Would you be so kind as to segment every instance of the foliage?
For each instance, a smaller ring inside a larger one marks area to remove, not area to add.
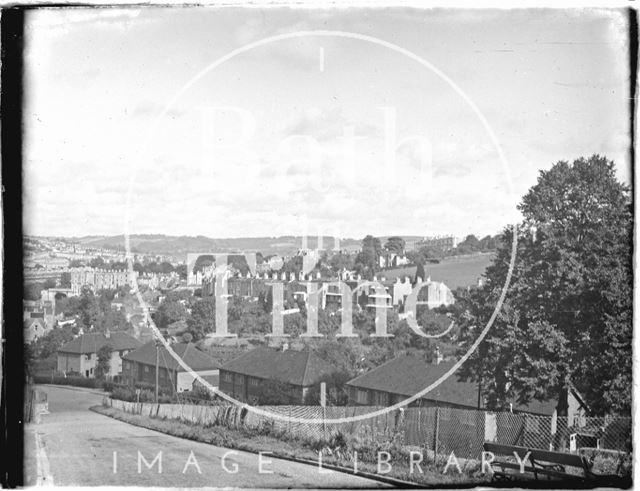
[[[271,380],[262,381],[262,382],[252,390],[252,395],[257,398],[256,405],[289,405],[298,404],[300,401],[301,393],[300,389],[282,382]]]
[[[347,388],[345,384],[352,378],[351,373],[344,371],[339,371],[326,376],[315,385],[309,388],[308,392],[306,393],[304,403],[307,405],[319,405],[321,400],[320,388],[323,381],[326,385],[326,399],[327,405],[334,406],[346,406],[349,401],[349,397]]]
[[[90,268],[102,268],[105,266],[105,262],[102,257],[98,256],[93,258],[92,258],[89,264]]]
[[[78,328],[67,325],[53,329],[43,336],[34,341],[31,346],[31,351],[34,357],[41,359],[45,359],[56,354],[57,350],[64,344],[73,339],[75,334],[77,334]]]
[[[153,391],[149,389],[140,389],[139,399],[135,389],[131,387],[127,386],[120,385],[115,387],[111,393],[111,398],[131,402],[153,402],[155,399],[155,395]]]
[[[401,237],[397,236],[393,236],[388,238],[384,246],[384,249],[389,252],[399,254],[403,254],[405,249],[405,241]]]
[[[510,401],[525,403],[534,398],[542,400],[556,396],[569,379],[575,385],[588,402],[593,413],[629,412],[631,402],[632,274],[632,215],[628,189],[616,179],[614,163],[595,154],[587,159],[581,158],[571,163],[561,161],[540,175],[537,183],[524,197],[519,207],[525,219],[520,226],[515,269],[506,300],[487,337],[463,369],[462,373],[467,379],[482,380],[489,407],[506,407]],[[500,248],[492,265],[487,269],[485,286],[471,292],[465,303],[466,315],[460,318],[467,347],[490,318],[505,280],[511,255],[512,231],[506,228]]]
[[[200,340],[208,333],[215,331],[215,297],[206,297],[195,302],[191,311],[191,315],[187,321],[188,328],[193,340]]]
[[[95,371],[95,375],[97,379],[101,380],[107,377],[109,373],[111,367],[110,366],[111,356],[113,351],[113,347],[108,343],[100,348],[97,352],[97,362]]]
[[[65,288],[71,288],[71,276],[70,272],[66,271],[61,274],[61,276],[60,287]]]
[[[371,280],[373,276],[379,269],[379,259],[382,252],[381,244],[379,239],[368,234],[362,241],[362,251],[356,256],[355,263],[355,271],[364,278]]]
[[[175,298],[167,296],[158,307],[155,319],[159,327],[164,328],[175,322],[182,320],[186,320],[188,318],[188,314],[185,305],[179,300]]]
[[[320,358],[336,369],[340,373],[346,373],[352,378],[358,373],[365,356],[363,348],[361,344],[358,340],[348,338],[339,340],[333,339],[324,339],[309,343],[310,347],[315,353]]]
[[[101,382],[97,379],[78,376],[66,376],[56,375],[52,376],[34,375],[33,379],[35,384],[46,384],[67,385],[91,388],[101,388]]]
[[[330,255],[328,260],[328,264],[331,270],[335,273],[345,270],[350,271],[354,269],[355,261],[355,255],[341,252]]]
[[[415,285],[418,281],[418,279],[421,279],[422,281],[426,281],[426,274],[423,263],[421,261],[417,266],[416,272],[413,283]]]

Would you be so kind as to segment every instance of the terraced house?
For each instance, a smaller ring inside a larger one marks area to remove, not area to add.
[[[89,333],[78,336],[61,347],[57,352],[57,370],[66,374],[77,374],[89,378],[94,378],[98,351],[103,347],[107,345],[111,346],[112,352],[110,363],[110,369],[107,377],[117,381],[122,374],[122,357],[131,351],[141,346],[141,342],[124,332],[111,332],[107,331],[103,333]]]

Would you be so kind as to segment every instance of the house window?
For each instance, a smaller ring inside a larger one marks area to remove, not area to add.
[[[388,402],[388,398],[386,393],[384,392],[378,392],[377,397],[377,404],[381,406],[386,406]]]
[[[237,385],[244,385],[245,379],[245,377],[243,376],[238,376],[236,380]]]
[[[362,390],[358,389],[356,391],[356,399],[357,403],[362,404],[366,404],[368,401],[368,395],[366,390]]]
[[[149,372],[149,366],[145,365],[144,368],[144,372],[147,373]]]
[[[123,365],[125,369],[129,369],[129,363],[128,361],[124,361]]]
[[[91,354],[86,354],[85,357],[85,358],[88,362],[91,358]]]
[[[231,383],[233,382],[233,376],[232,374],[228,372],[224,372],[222,377],[223,379],[223,381]]]
[[[260,381],[260,379],[256,378],[251,378],[250,381],[250,385],[253,386],[258,386]]]

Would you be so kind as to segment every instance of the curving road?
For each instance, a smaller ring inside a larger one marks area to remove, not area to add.
[[[25,485],[121,486],[194,487],[299,488],[368,488],[389,487],[382,483],[357,476],[326,470],[311,466],[265,456],[261,473],[259,467],[260,463],[257,455],[186,440],[127,424],[87,410],[92,406],[102,403],[102,395],[92,390],[54,386],[41,386],[48,395],[49,414],[42,415],[41,422],[28,425],[25,435]],[[144,462],[151,464],[161,451],[161,473],[158,460],[150,469]],[[114,451],[117,463],[114,467]]]

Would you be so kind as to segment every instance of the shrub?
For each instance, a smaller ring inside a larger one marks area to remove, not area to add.
[[[99,382],[95,379],[77,376],[48,376],[37,375],[33,377],[35,384],[48,384],[67,385],[91,388],[100,388]]]
[[[133,402],[137,400],[135,391],[130,388],[126,387],[115,387],[111,394],[112,399],[116,399],[126,401]]]
[[[112,392],[112,391],[114,387],[115,383],[110,381],[104,380],[102,380],[101,383],[101,387],[102,387],[104,391],[108,392]]]

